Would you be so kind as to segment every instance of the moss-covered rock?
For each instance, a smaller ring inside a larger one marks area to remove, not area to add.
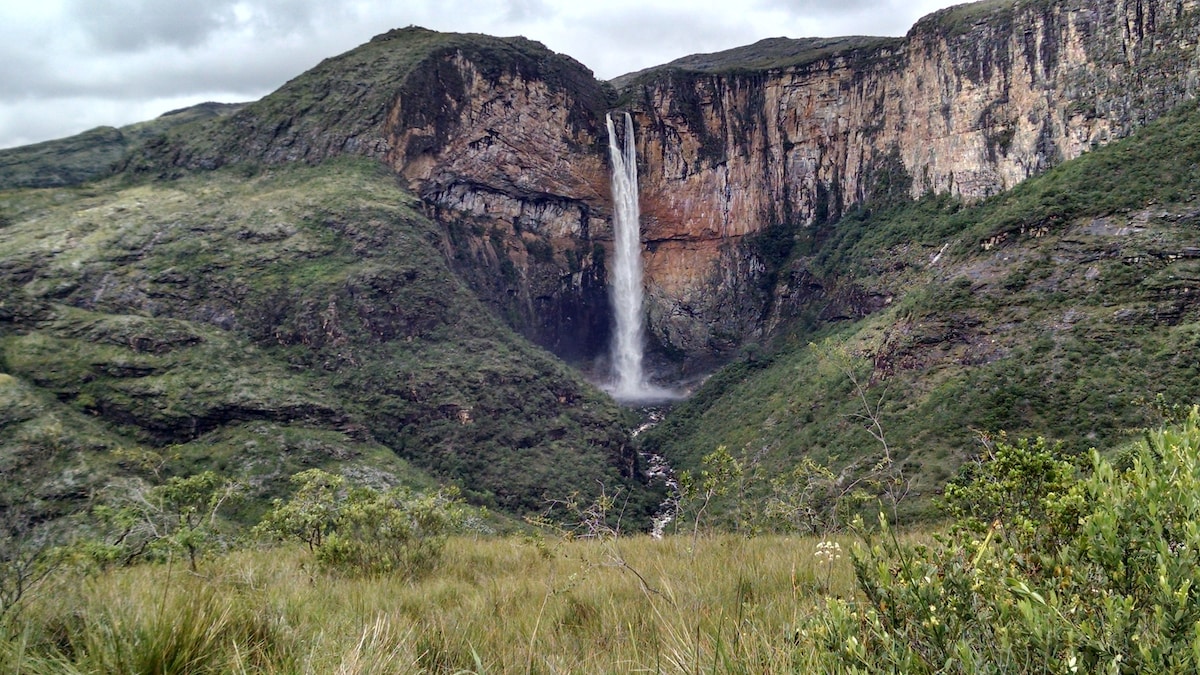
[[[312,167],[290,164],[248,179],[238,171],[209,172],[167,183],[127,185],[114,181],[76,190],[9,192],[3,206],[11,225],[1,229],[0,365],[14,388],[11,421],[0,425],[7,464],[27,478],[34,492],[61,483],[63,457],[88,456],[88,491],[123,467],[113,449],[135,449],[167,457],[163,472],[216,468],[258,486],[259,496],[273,496],[292,472],[318,465],[382,482],[456,482],[476,501],[515,513],[540,509],[545,499],[621,485],[645,505],[653,502],[639,482],[638,464],[614,403],[557,360],[516,336],[458,280],[437,248],[441,229],[422,216],[381,166],[364,160],[345,160]]]

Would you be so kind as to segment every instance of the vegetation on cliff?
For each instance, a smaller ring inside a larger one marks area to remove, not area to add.
[[[800,68],[824,60],[836,58],[873,58],[886,49],[898,47],[903,40],[896,38],[857,36],[826,38],[769,38],[747,45],[713,53],[688,55],[661,65],[626,74],[611,80],[613,86],[623,91],[673,73],[712,74],[730,74],[759,72],[789,68]]]
[[[100,127],[69,137],[20,147],[0,150],[0,189],[71,186],[102,178],[114,173],[127,156],[148,141],[159,137],[175,127],[232,114],[241,108],[242,104],[205,103],[182,109],[168,112],[153,120],[129,125],[120,128]]]
[[[387,171],[373,162],[345,160],[309,167],[293,165],[251,175],[242,170],[211,171],[170,183],[97,183],[86,188],[4,192],[0,246],[5,252],[0,281],[1,458],[6,476],[3,505],[32,500],[58,514],[86,501],[120,475],[150,481],[212,468],[254,486],[246,516],[262,511],[263,498],[281,494],[291,473],[314,466],[374,478],[374,483],[427,485],[432,477],[461,486],[469,500],[513,513],[540,509],[550,499],[622,484],[633,494],[632,512],[655,501],[637,482],[638,466],[617,406],[562,363],[514,335],[451,273],[441,252],[443,231],[424,217]],[[149,473],[130,457],[159,455],[162,466]]]
[[[1200,397],[1197,354],[1200,344],[1200,256],[1194,237],[1200,214],[1196,188],[1200,183],[1200,110],[1188,104],[1126,140],[1092,152],[980,204],[969,207],[947,197],[929,196],[915,203],[877,210],[865,206],[800,242],[777,276],[778,337],[722,370],[645,437],[645,448],[667,455],[682,468],[699,468],[702,456],[720,445],[764,476],[778,475],[806,457],[852,474],[869,469],[881,449],[864,414],[879,414],[913,496],[935,494],[978,446],[981,433],[1044,435],[1065,441],[1072,453],[1110,444],[1156,419],[1147,398],[1191,403]],[[842,368],[812,343],[837,346],[852,358]],[[855,380],[865,385],[866,401],[855,388]]]

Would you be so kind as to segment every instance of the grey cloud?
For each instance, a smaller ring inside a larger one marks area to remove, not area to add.
[[[344,19],[348,12],[340,2],[327,3],[320,0],[68,0],[68,12],[75,17],[81,29],[95,45],[103,50],[118,52],[132,52],[156,46],[168,46],[184,49],[192,49],[219,39],[222,33],[244,32],[247,39],[311,33],[318,21]]]
[[[329,25],[348,20],[351,13],[343,2],[322,0],[244,0],[239,4],[248,10],[249,16],[247,24],[255,33],[274,36],[306,35],[315,32],[319,24]]]
[[[234,23],[236,16],[234,10],[235,0],[206,0],[201,2],[164,0],[69,0],[67,7],[69,13],[77,18],[79,25],[94,44],[105,50],[128,52],[156,45],[170,45],[183,48],[191,48],[202,44],[215,32]]]
[[[209,52],[192,59],[168,58],[156,51],[125,55],[102,66],[81,64],[76,67],[47,68],[44,64],[33,62],[26,68],[6,69],[0,76],[0,93],[8,102],[41,98],[99,97],[116,101],[179,96],[205,91],[223,91],[257,97],[316,64],[322,55],[312,55],[307,45],[294,45],[256,53],[238,49]]]
[[[545,18],[553,12],[551,10],[543,0],[509,0],[504,15],[504,21],[518,22],[533,21]]]
[[[837,15],[841,15],[866,9],[878,10],[882,6],[891,6],[891,2],[881,2],[877,0],[762,0],[755,4],[759,7],[784,10],[802,16],[824,17]]]
[[[32,58],[26,54],[0,46],[0,61],[6,65],[0,71],[0,98],[9,101],[27,98],[41,93],[48,81],[54,79],[54,74],[43,60]]]
[[[817,34],[827,36],[854,35],[903,35],[917,19],[925,13],[922,8],[946,6],[953,3],[934,0],[757,0],[754,6],[761,10],[781,12],[796,20],[819,27]]]
[[[736,46],[758,39],[751,25],[741,22],[731,22],[724,16],[678,11],[648,9],[635,15],[617,16],[601,16],[594,19],[596,25],[608,39],[614,49],[624,47],[634,51],[646,51],[648,46],[656,53],[677,53],[668,60],[699,51],[708,51]]]

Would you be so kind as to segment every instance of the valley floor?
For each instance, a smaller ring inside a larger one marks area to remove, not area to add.
[[[1194,406],[1106,458],[1098,452],[1064,458],[1044,439],[996,443],[990,455],[941,495],[947,524],[899,535],[882,516],[872,525],[855,516],[847,528],[856,539],[708,533],[695,527],[662,539],[612,536],[600,501],[574,532],[550,520],[522,535],[456,536],[443,543],[436,528],[397,538],[405,522],[431,522],[455,505],[386,493],[382,511],[378,496],[356,494],[341,509],[336,529],[309,539],[317,549],[254,547],[203,559],[166,558],[163,562],[102,570],[87,564],[104,545],[77,543],[66,557],[41,556],[55,574],[33,587],[18,554],[37,543],[25,541],[0,557],[0,672],[29,674],[406,673],[998,673],[1195,673],[1200,666],[1200,501],[1200,407]],[[346,574],[352,570],[400,569],[409,576]],[[390,559],[372,558],[371,543],[398,548]],[[310,481],[292,502],[316,505]],[[179,545],[196,547],[200,530],[189,529]],[[377,515],[380,526],[363,530],[361,513]],[[282,523],[277,511],[263,521],[272,528]]]
[[[307,552],[301,549],[243,551],[209,561],[194,575],[180,562],[55,579],[13,624],[14,636],[0,646],[0,668],[6,672],[305,673],[467,673],[804,672],[808,653],[794,640],[797,624],[820,607],[823,596],[852,594],[853,580],[848,559],[810,537],[677,536],[656,540],[644,537],[599,541],[553,541],[534,537],[458,538],[450,541],[442,564],[429,576],[413,582],[385,578],[347,579],[314,572]]]

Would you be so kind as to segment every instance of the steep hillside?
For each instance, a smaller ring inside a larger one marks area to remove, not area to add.
[[[444,33],[411,27],[387,32],[354,50],[327,60],[226,120],[215,121],[203,129],[181,129],[153,142],[126,162],[129,171],[158,178],[233,164],[317,163],[341,155],[367,156],[390,166],[425,204],[428,213],[446,228],[451,262],[481,298],[521,334],[576,362],[592,359],[605,350],[609,333],[603,250],[593,240],[608,237],[609,188],[604,159],[603,116],[616,94],[579,63],[527,39]]]
[[[639,143],[652,332],[658,339],[687,353],[728,352],[760,329],[771,299],[754,287],[773,272],[747,239],[776,227],[794,229],[836,220],[855,205],[947,193],[973,200],[997,194],[1060,163],[1123,136],[1200,93],[1200,6],[1193,0],[992,0],[945,9],[920,20],[902,40],[771,40],[722,53],[688,58],[623,82],[622,101],[635,112]]]
[[[108,481],[114,471],[137,471],[129,457],[154,452],[165,458],[166,475],[215,466],[274,493],[294,470],[323,465],[383,482],[440,480],[459,484],[474,501],[512,512],[539,509],[546,499],[625,485],[635,512],[645,495],[617,406],[556,360],[513,334],[453,276],[441,251],[445,234],[416,210],[417,204],[378,163],[356,160],[281,167],[255,175],[220,170],[169,182],[123,184],[111,181],[73,190],[35,190],[0,193],[4,227],[0,229],[0,368],[4,373],[0,443],[5,474],[21,480],[5,483],[6,498],[81,499]]]
[[[0,149],[0,190],[17,188],[70,186],[111,175],[131,154],[149,140],[159,137],[175,127],[230,115],[241,108],[242,104],[205,103],[168,112],[155,119],[118,128],[100,127],[66,138],[10,149]]]
[[[777,340],[723,370],[646,436],[646,447],[690,468],[720,444],[769,475],[783,473],[806,455],[853,475],[866,471],[883,450],[864,415],[878,411],[888,441],[917,497],[935,492],[979,447],[979,434],[1043,435],[1072,443],[1071,450],[1115,446],[1114,440],[1155,420],[1151,403],[1159,393],[1172,402],[1200,401],[1200,111],[1191,102],[1128,139],[1059,166],[1005,194],[968,207],[947,196],[877,211],[856,211],[801,242],[779,278]],[[855,379],[864,387],[865,398],[854,388]],[[914,498],[914,509],[928,501]]]

